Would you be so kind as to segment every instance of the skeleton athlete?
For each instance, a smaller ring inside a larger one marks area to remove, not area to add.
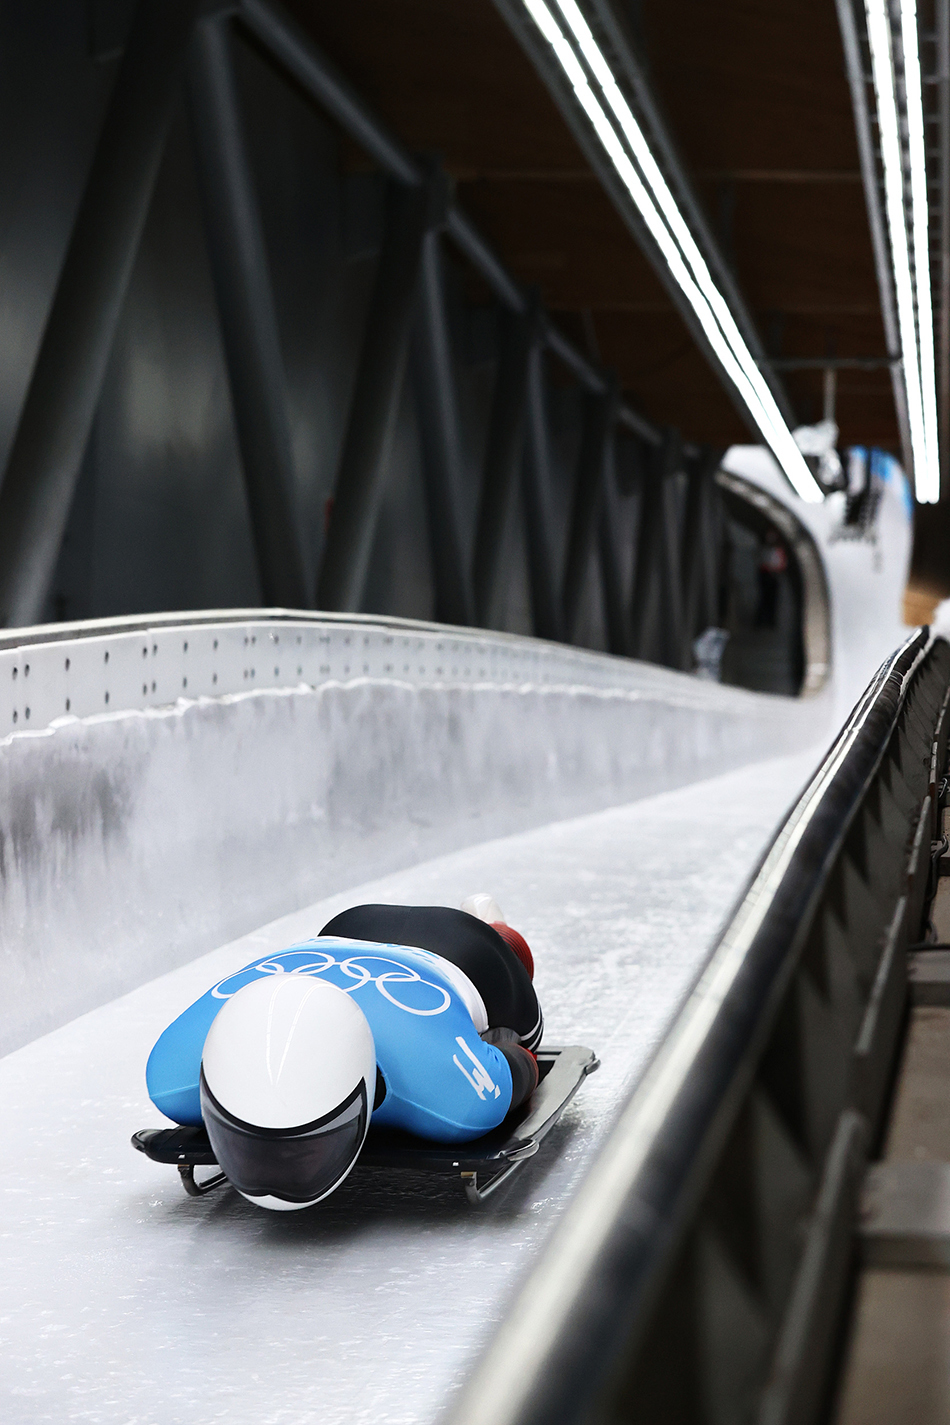
[[[464,1143],[486,1134],[529,1097],[539,1082],[535,1052],[542,1035],[542,1016],[533,985],[533,960],[524,939],[507,925],[490,896],[472,896],[462,908],[365,905],[354,907],[331,920],[316,938],[258,960],[214,986],[164,1030],[150,1054],[146,1072],[148,1092],[156,1107],[179,1125],[204,1125],[226,1178],[248,1199],[270,1209],[290,1210],[311,1205],[332,1193],[353,1169],[371,1121],[441,1143]]]

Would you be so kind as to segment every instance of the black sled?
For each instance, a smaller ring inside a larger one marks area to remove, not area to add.
[[[497,1128],[473,1142],[459,1145],[444,1145],[423,1140],[402,1131],[371,1127],[356,1165],[426,1172],[459,1177],[471,1203],[481,1202],[539,1150],[542,1141],[558,1121],[585,1078],[600,1066],[592,1050],[579,1045],[559,1048],[541,1048],[537,1055],[541,1081],[529,1100],[511,1112]],[[179,1127],[143,1130],[132,1135],[132,1146],[154,1161],[177,1166],[184,1190],[191,1196],[202,1196],[228,1181],[221,1171],[200,1183],[195,1177],[196,1166],[217,1167],[214,1153],[204,1127]]]

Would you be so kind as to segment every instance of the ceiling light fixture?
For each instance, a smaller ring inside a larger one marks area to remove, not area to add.
[[[894,49],[886,0],[865,0],[865,12],[878,119],[885,199],[904,378],[916,499],[921,502],[938,502],[940,494],[934,341],[930,271],[925,140],[915,0],[901,0],[901,38],[910,184],[910,214],[907,209]],[[908,235],[908,215],[913,241],[913,266]]]
[[[928,502],[937,502],[940,496],[939,453],[935,352],[930,264],[929,213],[926,161],[926,138],[923,108],[916,0],[901,0],[901,25],[911,184],[911,200],[917,327],[924,429],[926,448],[926,472],[919,498]]]
[[[757,428],[799,496],[808,502],[819,503],[824,495],[800,452],[769,387],[742,336],[731,311],[714,280],[643,133],[575,0],[555,0],[577,46],[576,51],[543,0],[523,0],[526,10],[553,51],[595,133],[700,324],[707,341],[738,392]],[[612,122],[591,85],[579,55],[583,57],[614,118]]]

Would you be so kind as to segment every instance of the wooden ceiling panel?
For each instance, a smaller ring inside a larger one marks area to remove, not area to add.
[[[533,182],[516,184],[482,181],[457,185],[460,202],[499,251],[515,276],[525,283],[538,285],[548,306],[567,308],[675,310],[648,261],[632,238],[606,194],[596,182]]]
[[[722,444],[749,437],[730,400],[695,346],[660,282],[596,181],[555,105],[490,0],[351,0],[344,6],[291,0],[291,10],[359,92],[411,150],[438,153],[457,181],[460,200],[518,280],[536,287],[561,321],[594,338],[604,362],[617,370],[625,389],[651,420],[677,424],[688,438]],[[885,348],[836,14],[830,0],[637,0],[614,0],[638,21],[636,33],[673,136],[769,350],[777,355],[879,355]],[[838,407],[844,439],[898,446],[888,372],[841,372]],[[821,376],[788,372],[784,378],[799,420],[820,417]]]
[[[694,169],[858,169],[851,105],[833,0],[696,0],[641,0],[642,34],[653,82],[666,106],[678,144]]]
[[[604,364],[617,371],[623,386],[639,409],[656,422],[675,426],[693,440],[701,431],[703,440],[722,447],[751,438],[718,379],[698,349],[686,327],[675,311],[630,314],[614,311],[593,313],[595,338]]]
[[[734,250],[740,283],[748,301],[755,307],[799,309],[861,305],[878,299],[862,189],[853,185],[745,184],[734,186]]]
[[[526,56],[490,0],[351,0],[331,6],[319,0],[290,0],[289,10],[408,148],[418,151],[440,153],[451,172],[552,169],[587,170],[586,162]]]

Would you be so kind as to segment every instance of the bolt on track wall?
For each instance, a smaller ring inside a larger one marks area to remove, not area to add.
[[[455,848],[640,797],[808,743],[826,730],[828,705],[821,699],[800,702],[742,692],[657,668],[530,640],[364,621],[268,623],[259,616],[227,626],[179,625],[132,633],[90,626],[87,637],[8,647],[0,655],[9,677],[29,659],[33,704],[56,708],[63,691],[55,679],[72,678],[94,646],[96,678],[112,686],[126,641],[151,649],[161,636],[194,654],[204,640],[218,659],[232,646],[231,663],[190,664],[189,692],[212,678],[227,691],[157,706],[126,704],[87,717],[57,716],[46,726],[9,734],[0,744],[0,953],[6,1004],[0,1048],[4,1052],[254,927],[333,892]],[[252,628],[305,630],[330,675],[294,685],[234,692]],[[401,670],[401,645],[455,651],[451,659],[428,656],[403,677],[381,675],[378,666]],[[356,638],[379,649],[361,677],[344,676]],[[102,707],[104,695],[89,670],[81,686],[71,683],[75,706]],[[333,661],[337,643],[347,658],[337,674]]]

